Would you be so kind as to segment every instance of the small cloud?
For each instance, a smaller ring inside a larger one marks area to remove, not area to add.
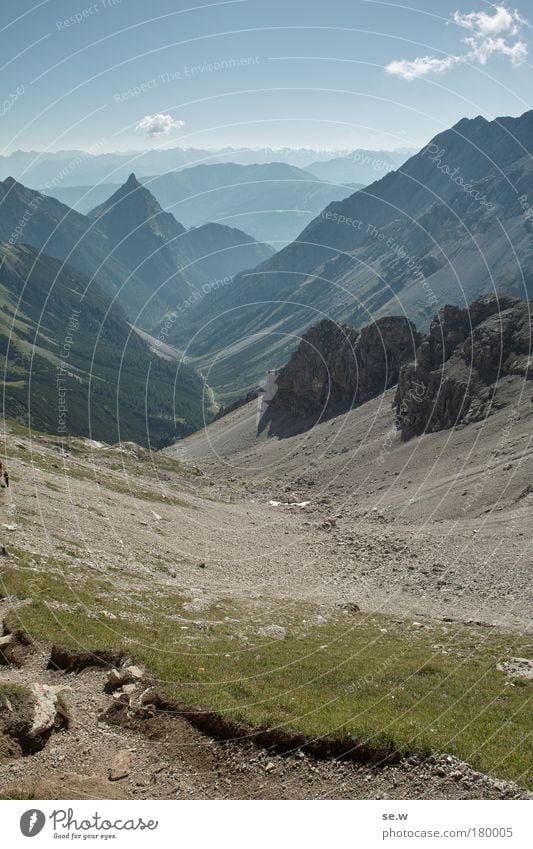
[[[146,130],[147,134],[151,137],[158,135],[168,135],[172,129],[182,128],[186,122],[179,120],[174,120],[171,115],[165,114],[158,114],[154,115],[147,115],[136,125],[136,130]]]
[[[459,61],[459,57],[452,55],[442,58],[427,56],[423,57],[419,57],[413,60],[399,60],[391,62],[385,69],[388,74],[398,76],[409,81],[425,76],[431,73],[441,73],[446,71]]]
[[[482,11],[465,14],[459,11],[455,12],[452,19],[457,25],[469,31],[471,35],[463,40],[469,51],[461,54],[451,54],[442,58],[431,56],[419,57],[413,60],[397,60],[388,64],[385,69],[387,73],[411,81],[432,74],[444,73],[459,63],[472,62],[484,66],[493,55],[500,55],[508,58],[513,66],[518,66],[526,60],[528,53],[527,44],[519,38],[522,27],[528,23],[516,10],[512,11],[502,5],[491,6],[493,12]]]

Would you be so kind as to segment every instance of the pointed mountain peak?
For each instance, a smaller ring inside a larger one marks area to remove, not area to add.
[[[141,185],[137,179],[135,173],[131,172],[127,180],[124,184],[124,188],[131,189],[141,188]]]
[[[111,239],[115,243],[130,233],[136,232],[140,239],[139,227],[143,226],[151,230],[153,235],[167,240],[171,240],[185,231],[184,227],[176,220],[172,214],[164,211],[158,201],[148,188],[137,180],[135,174],[131,173],[126,182],[119,187],[108,199],[89,212],[87,216],[99,220],[100,225]]]
[[[91,217],[98,217],[104,214],[115,214],[119,215],[130,214],[147,217],[162,213],[161,206],[149,190],[137,180],[135,174],[131,173],[128,178],[108,199],[88,213]]]

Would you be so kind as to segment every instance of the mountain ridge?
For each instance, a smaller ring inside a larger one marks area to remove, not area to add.
[[[182,345],[195,334],[191,352],[204,369],[213,361],[211,378],[228,399],[256,385],[265,369],[279,367],[303,332],[322,315],[357,326],[394,312],[402,312],[424,330],[437,308],[447,303],[463,304],[493,289],[524,297],[533,291],[533,228],[519,197],[533,197],[533,110],[519,117],[491,120],[465,119],[437,136],[399,168],[342,201],[331,202],[302,232],[297,239],[251,273],[237,276],[229,290],[214,293],[203,303],[201,321],[196,307],[188,317],[188,327],[176,325],[176,334]],[[224,359],[220,358],[220,338],[224,338]],[[245,351],[240,340],[248,338]]]
[[[255,241],[246,234],[216,225],[192,235],[169,213],[163,211],[155,198],[133,175],[88,216],[82,215],[51,196],[27,188],[12,178],[0,183],[0,239],[12,243],[23,241],[77,268],[90,279],[95,276],[110,296],[118,298],[129,317],[151,330],[169,310],[187,298],[192,290],[202,294],[212,286],[212,267],[218,254],[221,278],[227,278],[271,256],[272,249]],[[202,232],[208,239],[207,251],[201,243]]]

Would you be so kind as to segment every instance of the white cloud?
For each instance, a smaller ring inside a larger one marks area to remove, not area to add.
[[[186,122],[179,120],[174,120],[169,114],[159,114],[153,115],[146,115],[137,125],[135,129],[146,130],[147,134],[152,137],[158,135],[168,135],[172,129],[183,127]]]
[[[391,62],[385,69],[388,74],[399,76],[404,79],[410,81],[427,75],[431,73],[441,73],[447,70],[459,61],[459,57],[451,55],[443,58],[431,57],[432,56],[419,57],[412,61],[406,60],[399,60]]]
[[[485,65],[492,56],[499,55],[506,57],[515,68],[527,59],[528,51],[526,43],[519,39],[522,27],[528,23],[516,10],[512,11],[502,5],[491,6],[493,12],[473,12],[466,14],[456,10],[452,20],[458,25],[470,31],[471,35],[463,40],[469,52],[461,54],[451,54],[442,58],[431,56],[419,57],[413,60],[396,60],[388,64],[385,69],[387,73],[411,81],[432,74],[444,73],[457,64],[469,62]]]
[[[472,48],[466,58],[466,59],[479,62],[481,65],[485,65],[489,58],[495,54],[500,54],[509,58],[513,66],[518,66],[526,59],[528,54],[527,45],[522,41],[518,41],[511,45],[507,43],[502,37],[496,39],[490,38],[484,39],[480,42],[474,39],[466,39],[466,43]]]
[[[473,31],[478,36],[492,36],[504,33],[511,35],[517,35],[521,26],[525,21],[519,14],[517,10],[511,12],[504,6],[494,6],[494,15],[486,12],[474,12],[466,14],[456,11],[453,16],[453,20],[457,24]]]

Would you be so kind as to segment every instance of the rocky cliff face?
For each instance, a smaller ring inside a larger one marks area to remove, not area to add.
[[[491,295],[480,298],[464,309],[448,306],[439,311],[431,324],[430,331],[418,349],[414,362],[403,365],[400,372],[396,403],[397,423],[404,439],[425,432],[437,431],[484,418],[498,402],[495,397],[499,381],[505,376],[520,375],[527,379],[533,378],[532,331],[530,302],[503,295]]]
[[[341,402],[352,405],[361,403],[397,383],[400,367],[413,357],[421,339],[413,324],[405,318],[388,316],[360,330],[325,319],[315,325],[304,335],[298,348],[290,360],[279,372],[277,378],[277,392],[271,404],[272,407],[284,407],[295,415],[305,416]]]

